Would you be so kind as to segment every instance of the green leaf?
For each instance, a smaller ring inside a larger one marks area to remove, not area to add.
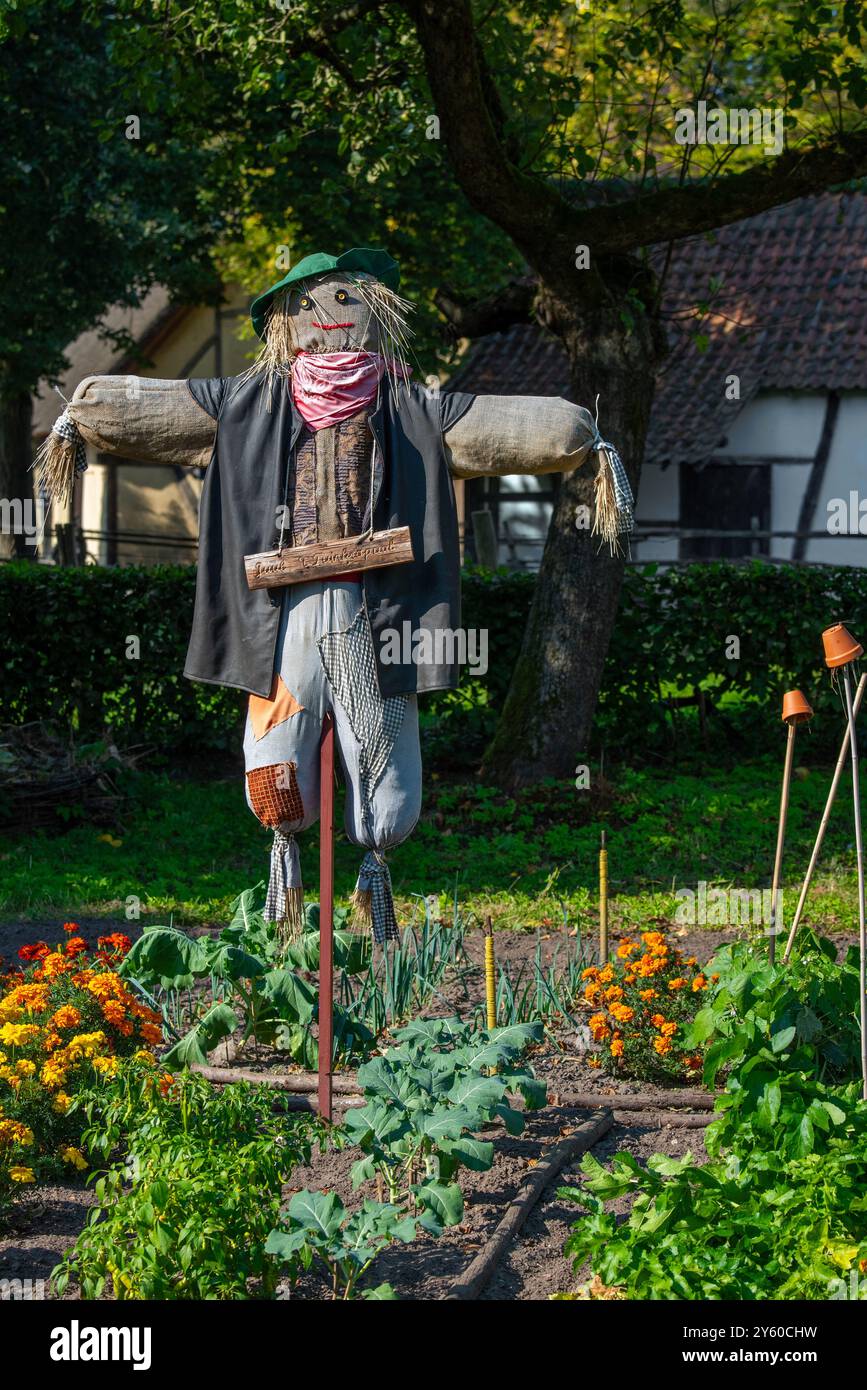
[[[778,1054],[786,1050],[786,1049],[796,1037],[796,1027],[790,1026],[772,1035],[771,1040],[771,1049],[774,1054]]]
[[[419,1184],[414,1190],[418,1203],[427,1211],[431,1213],[442,1226],[452,1226],[459,1223],[463,1214],[463,1196],[460,1186],[456,1183],[444,1184],[434,1181]]]
[[[192,1064],[207,1065],[209,1053],[220,1040],[232,1034],[238,1026],[238,1020],[231,1006],[222,1002],[212,1006],[200,1021],[177,1043],[162,1056],[161,1061],[169,1070],[184,1068]]]

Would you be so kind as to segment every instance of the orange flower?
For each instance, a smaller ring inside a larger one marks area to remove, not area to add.
[[[697,959],[695,956],[691,956],[684,961],[687,966],[694,967],[697,963]]]
[[[37,973],[40,978],[52,979],[70,970],[70,963],[60,952],[49,952],[42,960]]]
[[[606,965],[606,967],[599,973],[598,978],[601,984],[608,984],[614,979],[614,972],[611,965]]]
[[[622,1004],[613,1004],[610,1010],[611,1014],[618,1022],[623,1023],[631,1021],[634,1016],[634,1010],[629,1006]]]
[[[30,961],[42,959],[49,954],[49,948],[45,942],[40,941],[36,943],[25,945],[20,948],[18,952],[19,958],[26,961]]]
[[[175,1077],[170,1073],[166,1072],[160,1079],[159,1086],[160,1094],[165,1097],[172,1090],[175,1085]]]
[[[67,956],[72,957],[83,954],[87,951],[87,944],[83,938],[79,937],[73,937],[68,940],[65,948]]]
[[[639,997],[646,1002],[651,1000],[656,997],[657,991],[651,988],[649,988],[639,991]]]
[[[667,1055],[671,1048],[671,1040],[667,1037],[660,1036],[653,1040],[653,1046],[655,1051],[661,1056]]]
[[[596,1069],[600,1068],[602,1064],[600,1059],[595,1056],[588,1056],[585,1061],[589,1067]]]
[[[610,1003],[622,999],[624,992],[620,986],[612,985],[605,992],[605,999]]]
[[[622,1057],[624,1050],[624,1044],[622,1038],[618,1037],[615,1037],[610,1044],[610,1050],[613,1057]]]
[[[702,974],[698,974],[694,979],[692,983],[692,991],[696,992],[704,990],[707,988],[707,978]]]
[[[80,931],[80,928],[78,924],[74,922],[65,922],[62,928],[65,933],[70,934]]]
[[[602,986],[596,981],[590,981],[585,987],[584,992],[584,996],[587,1001],[592,1003],[601,992]]]
[[[633,952],[638,949],[638,944],[628,938],[624,938],[618,948],[617,953],[618,957],[625,960],[628,959]]]
[[[674,991],[683,988],[687,982],[684,977],[676,977],[668,981],[668,989]]]
[[[678,1031],[678,1025],[675,1021],[670,1021],[660,1025],[660,1033],[666,1037],[671,1037]]]
[[[582,980],[596,980],[599,974],[599,967],[592,966],[583,970],[581,976]]]
[[[624,983],[630,986],[635,984],[637,978],[634,972],[624,975]]]
[[[81,1023],[81,1015],[80,1010],[71,1005],[64,1005],[57,1009],[52,1017],[51,1021],[56,1028],[75,1028]]]
[[[651,1016],[651,1021],[654,1026],[660,1029],[666,1022],[664,1015],[657,1013]]]
[[[719,974],[713,974],[709,977],[712,983],[717,983],[720,978]]]
[[[687,1057],[684,1059],[687,1069],[691,1071],[700,1068],[702,1065],[703,1059],[700,1053],[692,1056]]]
[[[153,1023],[143,1023],[139,1029],[142,1040],[152,1045],[157,1045],[162,1042],[162,1029]]]

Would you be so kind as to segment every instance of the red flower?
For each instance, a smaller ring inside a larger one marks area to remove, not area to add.
[[[87,944],[83,938],[79,937],[71,937],[66,945],[65,952],[67,956],[73,957],[81,954],[87,952]]]
[[[69,934],[80,931],[80,928],[78,924],[73,922],[65,922],[62,927],[63,931]]]
[[[29,944],[24,946],[19,949],[18,954],[19,958],[26,961],[40,960],[49,954],[49,948],[45,942],[40,942]]]
[[[115,932],[108,935],[99,937],[98,942],[99,949],[96,954],[104,963],[109,963],[126,955],[132,947],[131,938],[120,932]]]

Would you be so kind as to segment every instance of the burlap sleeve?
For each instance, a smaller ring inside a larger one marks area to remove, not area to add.
[[[82,381],[75,391],[70,404],[70,414],[86,442],[103,452],[140,461],[192,467],[206,467],[213,451],[217,422],[193,397],[185,380],[168,380],[131,376],[91,376]]]
[[[593,418],[589,411],[557,397],[479,395],[445,435],[446,451],[452,476],[459,478],[519,474],[539,474],[570,471],[584,463],[598,437]]]

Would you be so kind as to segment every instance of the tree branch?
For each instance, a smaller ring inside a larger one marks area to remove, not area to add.
[[[455,336],[473,339],[490,333],[504,331],[515,324],[529,322],[537,293],[536,277],[526,276],[513,280],[489,296],[469,304],[456,301],[445,288],[435,294],[435,303],[446,319]]]

